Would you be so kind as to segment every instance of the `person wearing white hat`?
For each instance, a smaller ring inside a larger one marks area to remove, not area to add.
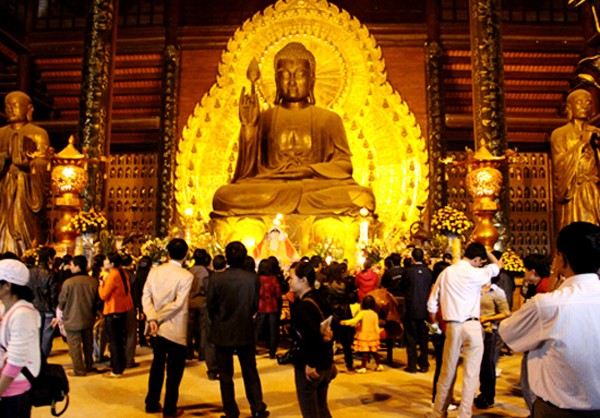
[[[39,332],[41,320],[38,312],[32,304],[33,293],[27,286],[29,279],[29,271],[23,263],[17,260],[6,259],[0,261],[0,299],[3,305],[0,331],[0,417],[23,418],[29,418],[31,414],[31,403],[29,393],[32,385],[22,372],[26,367],[33,376],[37,376],[40,370],[41,360]]]

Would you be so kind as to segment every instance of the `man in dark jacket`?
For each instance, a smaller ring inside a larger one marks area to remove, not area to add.
[[[87,372],[93,371],[93,328],[95,321],[95,308],[98,297],[98,282],[87,274],[87,259],[81,255],[73,257],[69,267],[74,276],[64,282],[59,298],[59,307],[62,311],[63,315],[62,319],[66,333],[67,343],[73,364],[73,376],[85,376]],[[84,356],[82,357],[82,347]]]
[[[58,302],[58,288],[55,276],[51,269],[56,253],[54,249],[50,247],[44,247],[39,250],[39,260],[38,265],[30,268],[30,279],[28,285],[32,290],[34,295],[33,304],[40,313],[41,319],[41,325],[40,329],[41,337],[41,349],[43,357],[47,358],[51,351],[54,335],[54,329],[57,323],[55,317],[56,309]]]
[[[418,371],[425,373],[429,370],[428,353],[428,330],[425,323],[428,316],[427,307],[427,302],[430,290],[433,283],[432,274],[428,267],[423,263],[424,255],[423,251],[419,248],[414,248],[411,254],[412,263],[405,271],[402,278],[402,284],[406,297],[406,310],[404,318],[408,365],[404,370],[410,373],[417,373],[417,364],[419,367]],[[417,356],[417,345],[420,352]]]
[[[237,418],[240,414],[235,398],[233,378],[233,354],[237,354],[241,367],[247,398],[250,404],[253,417],[267,417],[269,413],[263,399],[260,379],[256,368],[254,327],[253,318],[258,309],[258,299],[260,288],[260,282],[258,276],[254,273],[243,270],[242,266],[247,255],[247,250],[241,242],[233,241],[226,246],[226,258],[230,268],[223,272],[215,273],[211,278],[207,299],[208,312],[211,322],[209,341],[215,345],[219,372],[220,387],[225,417],[230,418]]]

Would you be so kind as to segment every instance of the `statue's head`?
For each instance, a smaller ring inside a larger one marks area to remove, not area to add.
[[[14,91],[7,94],[5,98],[5,112],[8,118],[9,122],[13,123],[24,122],[31,122],[33,118],[33,107],[31,98],[25,93],[21,91]]]
[[[292,42],[288,44],[276,54],[274,62],[275,70],[275,79],[277,87],[276,104],[284,103],[303,102],[311,104],[315,103],[314,95],[315,71],[316,63],[314,55],[304,47],[301,43],[296,42]]]
[[[579,119],[586,120],[590,118],[592,112],[593,104],[592,96],[587,90],[581,89],[576,89],[569,94],[566,99],[566,112],[568,120]]]

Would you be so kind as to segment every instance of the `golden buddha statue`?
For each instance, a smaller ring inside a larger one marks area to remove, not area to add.
[[[40,235],[40,213],[45,209],[45,199],[48,189],[49,175],[48,170],[49,138],[45,130],[31,123],[33,111],[32,101],[28,95],[20,91],[14,91],[5,96],[5,111],[9,124],[0,129],[0,252],[10,251],[20,255],[26,250],[44,242]]]
[[[213,200],[214,216],[278,214],[354,214],[364,207],[372,212],[375,208],[375,200],[371,189],[360,185],[352,178],[351,154],[342,120],[336,113],[316,106],[313,92],[315,80],[315,57],[301,43],[291,42],[276,54],[274,62],[277,92],[275,106],[263,112],[259,112],[259,104],[253,83],[250,95],[242,89],[239,110],[241,124],[238,161],[232,183],[221,187],[216,192]]]
[[[591,115],[593,102],[591,94],[587,90],[579,89],[568,94],[566,102],[566,109],[569,122],[553,131],[551,137],[551,152],[553,168],[553,176],[555,207],[555,216],[556,232],[568,224],[577,221],[584,221],[600,225],[600,129],[588,124],[587,121]]]

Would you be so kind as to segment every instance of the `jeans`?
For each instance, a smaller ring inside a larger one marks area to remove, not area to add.
[[[125,354],[126,340],[126,321],[127,313],[123,312],[119,313],[105,315],[105,323],[110,343],[111,364],[112,372],[115,374],[122,374],[125,368],[126,358]]]
[[[84,375],[93,368],[93,329],[83,329],[85,330],[75,331],[66,330],[66,336],[69,354],[72,360],[74,373],[77,375]],[[83,350],[83,357],[82,354],[82,348]]]
[[[10,397],[6,397],[0,398],[0,417],[5,418],[31,418],[31,406],[30,390],[22,394]]]
[[[269,325],[268,326],[268,339],[265,341],[268,341],[269,353],[270,357],[274,357],[276,353],[277,349],[279,332],[278,326],[279,320],[279,312],[274,312],[272,313],[258,313],[256,318],[255,327],[255,340],[258,346],[259,337],[264,329],[265,324]]]
[[[318,371],[319,379],[313,381],[306,378],[304,368],[295,368],[295,382],[298,401],[303,418],[330,418],[331,414],[328,408],[327,401],[327,394],[329,385],[333,377],[332,369]]]
[[[154,355],[149,375],[148,392],[145,401],[147,408],[153,409],[157,409],[160,403],[160,397],[164,380],[165,366],[167,375],[163,414],[168,416],[176,414],[180,383],[184,372],[185,364],[186,347],[159,336],[155,339],[153,351]]]
[[[55,316],[54,312],[40,312],[41,320],[40,335],[41,347],[41,351],[43,358],[48,358],[51,352],[55,329],[51,327],[51,323]]]
[[[233,355],[236,354],[240,364],[245,388],[246,396],[250,405],[253,416],[261,416],[266,410],[267,406],[263,401],[263,397],[260,379],[256,368],[255,347],[251,346],[232,347],[216,346],[216,354],[219,374],[221,397],[226,418],[239,417],[240,413],[239,409],[235,400],[235,394],[233,378],[234,371],[233,360]]]

